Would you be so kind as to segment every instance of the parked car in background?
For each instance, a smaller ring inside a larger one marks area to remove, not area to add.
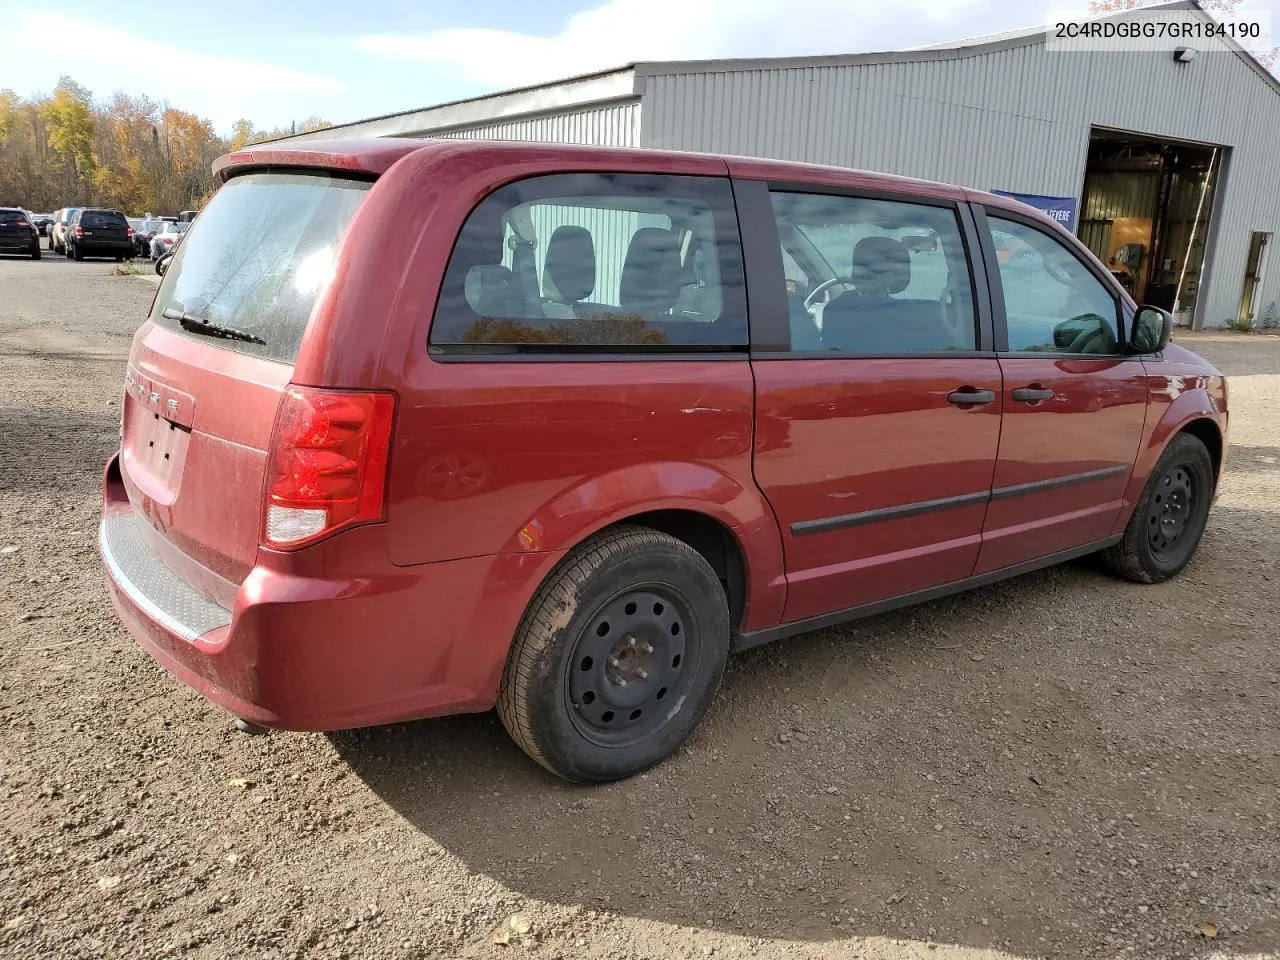
[[[155,235],[160,232],[166,222],[176,222],[170,217],[144,217],[139,219],[138,225],[134,227],[135,232],[134,237],[136,254],[140,256],[150,256],[151,242]]]
[[[1059,223],[1013,199],[962,187],[807,164],[667,152],[472,141],[443,143],[320,140],[222,158],[213,167],[220,186],[171,260],[126,366],[120,452],[105,465],[99,542],[115,607],[133,635],[170,672],[240,717],[267,726],[321,731],[495,708],[514,740],[545,768],[576,782],[630,777],[676,751],[712,703],[728,653],[1094,554],[1117,576],[1148,584],[1176,577],[1197,551],[1226,457],[1228,384],[1213,366],[1171,340],[1172,315],[1134,302],[1091,252]]]
[[[53,221],[48,234],[48,249],[53,252],[64,253],[66,249],[66,232],[68,223],[80,208],[69,207],[58,210],[53,216]]]
[[[180,222],[170,222],[166,221],[158,232],[152,237],[150,248],[150,256],[152,260],[157,260],[171,251],[189,227],[190,223]]]
[[[116,210],[101,208],[81,208],[68,224],[66,243],[66,256],[79,261],[87,257],[112,257],[118,261],[134,257],[133,231],[123,214]]]
[[[21,254],[37,260],[41,257],[39,234],[28,213],[24,209],[0,207],[0,254]]]
[[[189,223],[194,221],[199,211],[195,210],[186,210],[180,212],[177,218],[178,222]]]
[[[35,225],[40,236],[45,236],[52,221],[52,215],[48,214],[34,213],[30,211],[25,211],[33,224]]]

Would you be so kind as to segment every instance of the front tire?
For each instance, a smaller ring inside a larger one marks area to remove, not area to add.
[[[1171,440],[1154,469],[1126,527],[1121,541],[1103,552],[1103,560],[1112,573],[1136,582],[1151,584],[1165,581],[1181,572],[1191,559],[1203,535],[1214,489],[1214,465],[1205,445],[1193,435],[1181,432]]]
[[[680,540],[645,527],[623,525],[593,537],[570,554],[541,585],[524,614],[504,670],[496,710],[513,739],[539,764],[567,780],[587,783],[620,780],[647,769],[673,753],[694,729],[714,698],[728,654],[730,623],[726,595],[714,570],[699,553]]]

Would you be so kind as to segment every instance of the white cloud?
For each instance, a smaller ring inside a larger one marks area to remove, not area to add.
[[[356,37],[353,44],[362,52],[421,60],[453,67],[469,80],[493,86],[515,86],[608,68],[636,60],[694,59],[829,54],[895,49],[1033,24],[1039,20],[1039,7],[991,0],[743,0],[610,0],[570,17],[557,34],[538,36],[497,29],[451,28],[416,36],[373,34]]]
[[[11,51],[16,44],[35,50],[74,50],[74,64],[118,65],[125,60],[132,64],[166,65],[173,71],[172,78],[178,86],[214,88],[230,93],[261,92],[335,92],[343,89],[342,85],[327,77],[270,64],[192,51],[139,37],[120,29],[51,12],[27,9],[18,11],[5,32],[6,45]]]

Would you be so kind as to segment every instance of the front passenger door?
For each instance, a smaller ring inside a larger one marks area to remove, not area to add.
[[[1124,495],[1144,425],[1146,402],[1145,372],[1140,360],[1123,352],[1118,294],[1099,268],[1034,219],[1002,209],[987,208],[983,235],[1004,391],[1002,430],[976,575],[1090,545],[1107,538],[1125,506]]]

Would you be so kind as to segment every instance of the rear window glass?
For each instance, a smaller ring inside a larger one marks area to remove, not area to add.
[[[87,211],[81,215],[80,226],[88,228],[127,227],[126,219],[120,213],[97,211]]]
[[[16,211],[0,210],[0,226],[14,226],[20,221],[24,221],[28,218],[22,212]]]
[[[296,358],[308,317],[319,293],[331,275],[339,245],[349,222],[373,183],[315,173],[257,173],[234,177],[216,193],[195,224],[166,224],[169,232],[191,232],[179,246],[162,282],[150,318],[158,324],[231,350],[292,364]],[[209,337],[187,329],[203,321],[263,340],[262,344],[239,339]]]

